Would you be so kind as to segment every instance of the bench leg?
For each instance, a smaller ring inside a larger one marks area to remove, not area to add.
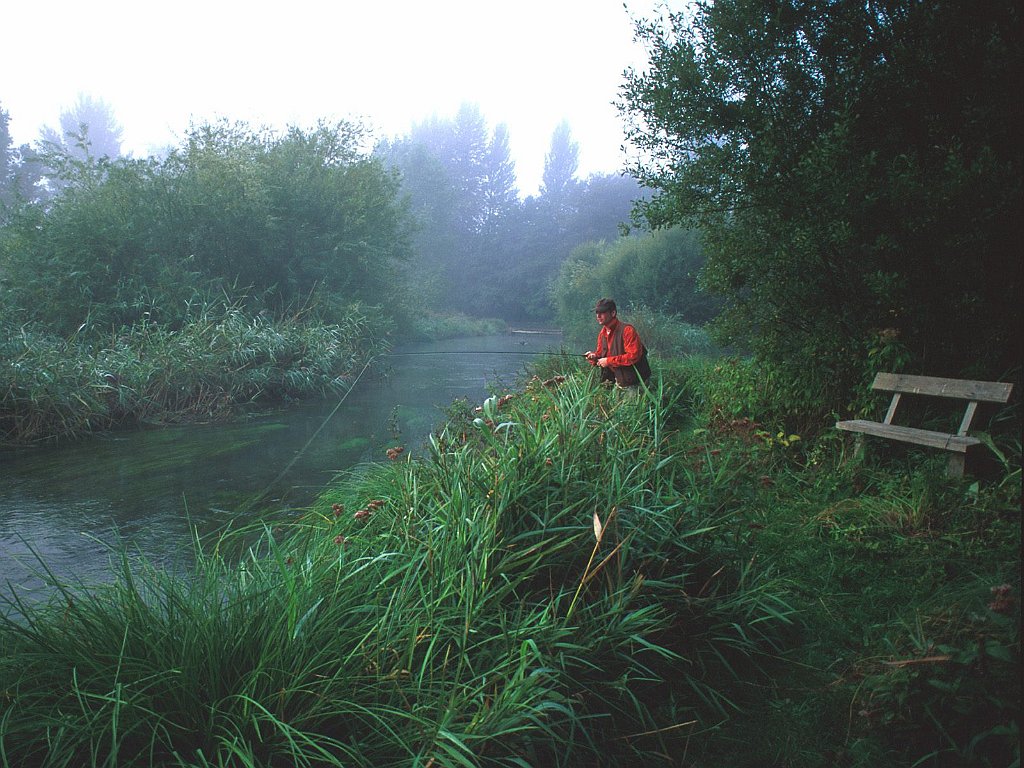
[[[856,433],[854,439],[854,457],[858,462],[863,460],[865,453],[865,438],[863,433]]]
[[[961,477],[964,475],[965,467],[965,454],[961,453],[952,453],[949,458],[946,473],[948,477]]]

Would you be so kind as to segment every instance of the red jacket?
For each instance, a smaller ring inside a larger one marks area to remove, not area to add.
[[[621,367],[634,365],[640,361],[643,353],[643,347],[639,337],[633,326],[627,324],[623,329],[623,342],[625,353],[607,358],[611,367]],[[616,329],[621,322],[617,317],[609,325],[601,327],[597,340],[596,352],[598,357],[608,357],[607,353],[610,348],[611,339]]]

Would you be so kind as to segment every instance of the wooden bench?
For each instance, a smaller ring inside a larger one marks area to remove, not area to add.
[[[894,393],[883,421],[857,420],[838,421],[836,428],[857,434],[857,451],[863,451],[863,434],[945,450],[951,452],[947,473],[951,476],[963,476],[967,453],[980,444],[981,440],[967,435],[980,402],[1004,403],[1008,401],[1012,387],[1010,383],[965,380],[889,373],[876,374],[872,389]],[[892,423],[903,394],[924,395],[964,400],[968,401],[959,429],[955,434],[896,425]]]

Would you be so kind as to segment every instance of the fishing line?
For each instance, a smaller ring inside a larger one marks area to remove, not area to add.
[[[355,388],[362,377],[379,355],[369,359],[342,397],[303,446],[286,466],[262,492],[248,501],[246,506],[254,504],[266,496],[269,492],[289,471],[303,455],[322,430],[338,411],[349,395]]]
[[[249,500],[245,506],[250,506],[258,502],[266,496],[273,487],[277,485],[303,455],[322,430],[342,406],[350,393],[354,390],[364,374],[377,359],[383,357],[441,355],[467,355],[476,354],[499,355],[546,355],[560,357],[586,357],[580,353],[528,351],[450,350],[450,351],[410,352],[384,352],[369,358],[348,389],[304,445],[284,468],[267,486],[263,491]]]

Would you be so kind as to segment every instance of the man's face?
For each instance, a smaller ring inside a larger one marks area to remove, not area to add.
[[[597,322],[603,326],[607,325],[615,319],[616,313],[615,311],[595,311]]]

